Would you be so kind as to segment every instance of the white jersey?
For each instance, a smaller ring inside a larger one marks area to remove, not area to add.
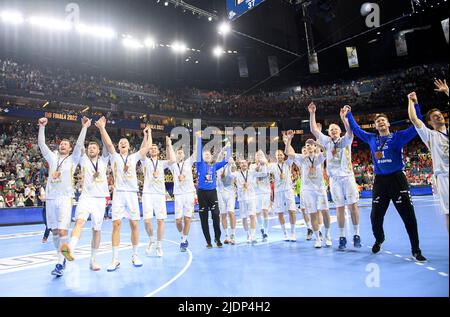
[[[269,164],[269,172],[274,175],[274,181],[275,185],[274,192],[278,192],[287,191],[292,189],[291,168],[294,161],[291,159],[289,159],[284,162],[280,164],[281,163],[273,163]]]
[[[271,190],[270,185],[270,178],[268,173],[266,176],[261,177],[257,177],[256,180],[255,194],[258,195],[263,195],[265,194],[270,195]],[[257,167],[257,165],[255,164],[253,164],[250,166],[250,170],[256,171]]]
[[[302,178],[301,190],[304,191],[310,190],[311,191],[321,191],[325,189],[323,174],[322,165],[325,160],[325,156],[321,153],[311,157],[298,154],[295,155],[295,163],[300,167],[301,171],[301,180]]]
[[[114,186],[115,191],[122,192],[133,192],[137,193],[139,190],[137,177],[136,170],[136,166],[139,160],[142,158],[139,152],[137,152],[127,156],[123,156],[118,153],[114,153],[110,158],[115,183]],[[124,170],[126,165],[126,171]]]
[[[89,157],[85,153],[80,160],[81,173],[83,181],[83,186],[82,190],[81,197],[88,197],[92,198],[109,197],[109,194],[107,178],[107,171],[109,159],[109,155],[107,156],[101,156],[95,161],[91,161]],[[96,168],[97,169],[98,177],[96,174]]]
[[[174,163],[168,166],[171,172],[173,177],[174,187],[173,191],[174,195],[178,195],[190,193],[194,193],[195,189],[192,172],[192,167],[194,163],[192,159],[188,157],[184,162],[180,163]],[[181,180],[180,178],[181,175]]]
[[[446,135],[438,131],[429,129],[422,122],[422,128],[419,129],[416,127],[417,132],[422,140],[427,146],[431,153],[432,157],[434,174],[437,176],[441,174],[448,175],[449,171],[449,147],[448,130]]]
[[[150,194],[158,194],[165,195],[166,191],[165,186],[165,175],[164,173],[165,169],[169,168],[169,162],[166,160],[155,160],[146,157],[145,160],[141,161],[143,167],[144,177],[144,182],[143,193]]]
[[[237,190],[238,194],[238,201],[246,201],[255,199],[255,193],[256,181],[257,177],[263,177],[267,175],[267,168],[263,168],[261,172],[257,172],[253,170],[248,170],[244,172],[242,171],[232,173],[236,179]]]
[[[44,128],[39,128],[39,145],[43,156],[47,161],[49,166],[48,170],[49,174],[46,186],[46,200],[52,200],[63,197],[67,197],[71,198],[74,197],[74,173],[82,154],[81,150],[81,146],[75,146],[72,154],[63,158],[56,152],[52,152],[45,143]]]
[[[231,170],[231,166],[232,165],[228,164],[223,168],[217,171],[217,177],[216,179],[217,191],[219,194],[222,193],[235,194],[236,192],[235,181],[236,176],[235,175]]]
[[[337,177],[354,176],[352,163],[351,156],[351,146],[353,142],[353,138],[346,135],[334,142],[331,137],[325,135],[320,133],[319,137],[319,141],[326,149],[327,173],[329,177]]]

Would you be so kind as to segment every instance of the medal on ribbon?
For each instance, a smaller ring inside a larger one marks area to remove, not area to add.
[[[156,161],[156,165],[155,162],[152,160],[154,159],[150,159],[152,163],[153,167],[153,171],[154,170],[152,174],[154,178],[158,178],[158,174],[157,170],[159,162],[159,160]]]
[[[98,181],[99,179],[100,173],[98,171],[98,160],[97,158],[97,162],[94,164],[90,158],[89,159],[94,168],[95,173],[94,171],[93,175],[94,181]]]
[[[283,171],[284,166],[284,162],[281,166],[281,168],[279,164],[277,164],[278,168],[280,171],[280,179],[283,180],[285,179],[285,175]]]
[[[182,182],[184,181],[185,177],[183,174],[184,164],[185,163],[184,160],[182,164],[180,169],[180,166],[178,162],[177,164],[179,171],[180,175],[178,177],[179,181]]]
[[[127,174],[129,169],[129,166],[127,164],[128,159],[129,155],[128,154],[126,158],[125,161],[120,153],[120,156],[124,164],[124,168],[123,170],[125,174]]]
[[[244,186],[243,184],[244,191],[247,191],[248,189],[248,172],[247,170],[245,176],[244,174],[241,170],[241,174],[244,179]]]
[[[383,143],[381,143],[381,140],[378,136],[377,138],[380,145],[375,153],[375,158],[378,160],[382,159],[384,155],[383,151],[384,147],[389,139],[390,139],[389,135]]]
[[[60,163],[58,158],[58,161],[56,171],[55,170],[52,174],[52,178],[55,180],[56,180],[60,179],[61,175],[60,169],[62,165],[67,158],[69,156],[66,156]]]

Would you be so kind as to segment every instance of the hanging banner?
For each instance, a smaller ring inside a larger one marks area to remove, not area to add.
[[[449,18],[446,19],[442,21],[441,22],[443,30],[447,43],[448,45],[449,43]]]
[[[269,56],[268,59],[270,74],[272,76],[279,76],[279,70],[277,58],[276,56]]]
[[[310,54],[309,57],[309,67],[310,73],[311,73],[315,74],[321,72],[319,71],[318,58],[317,53],[313,52],[315,53]]]
[[[247,64],[247,61],[245,57],[243,56],[239,56],[238,58],[238,62],[240,77],[243,78],[248,78],[249,76]]]
[[[352,68],[357,68],[359,67],[359,63],[358,58],[357,51],[356,47],[346,47],[347,54],[348,58],[349,67]]]
[[[408,54],[408,49],[406,39],[406,34],[401,32],[397,34],[395,38],[395,43],[397,54],[397,56],[401,57],[402,56],[407,56]]]

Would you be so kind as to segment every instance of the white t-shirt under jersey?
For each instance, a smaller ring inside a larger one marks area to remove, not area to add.
[[[335,144],[331,137],[327,136],[320,132],[319,141],[326,149],[327,173],[329,177],[354,176],[351,155],[351,147],[353,142],[353,138],[346,135],[339,139]],[[333,155],[333,150],[336,149],[336,155]]]
[[[448,175],[449,171],[449,147],[448,130],[446,135],[438,131],[429,129],[423,123],[421,129],[416,128],[416,129],[422,141],[426,144],[430,151],[432,156],[433,166],[433,170],[435,175],[444,174]]]
[[[271,190],[270,185],[270,178],[268,173],[266,176],[261,177],[257,177],[256,180],[255,195],[262,195],[266,194],[269,195]],[[255,171],[256,171],[257,167],[257,164],[253,164],[250,166],[250,170]],[[261,166],[261,171],[263,167],[264,166]]]
[[[143,194],[158,194],[165,195],[166,192],[165,187],[165,175],[164,173],[165,169],[169,168],[169,162],[166,160],[154,160],[146,157],[145,160],[141,161],[143,169],[144,175],[144,181]],[[158,177],[154,177],[153,173],[156,171]]]
[[[115,182],[114,187],[115,191],[124,192],[138,192],[139,188],[138,183],[136,172],[136,166],[140,159],[142,158],[139,152],[137,152],[126,156],[122,156],[118,153],[114,153],[110,158],[111,163]],[[127,172],[124,171],[125,161],[128,168]]]
[[[107,171],[109,159],[109,155],[105,156],[99,156],[97,162],[98,162],[97,169],[99,176],[94,179],[95,167],[96,161],[91,161],[89,157],[85,153],[80,160],[80,166],[83,179],[83,186],[82,190],[81,197],[94,197],[98,198],[103,197],[109,197],[109,194],[107,178]]]
[[[236,192],[235,181],[235,176],[233,172],[231,172],[231,166],[232,165],[228,164],[226,166],[216,172],[217,174],[216,182],[217,186],[217,190],[218,194],[225,193],[231,194],[235,194]]]
[[[188,158],[182,163],[174,163],[168,166],[171,172],[173,177],[174,187],[173,193],[176,195],[195,193],[195,188],[193,180],[192,170],[193,162],[192,158]],[[180,181],[179,176],[183,174],[184,178],[183,181]]]
[[[280,164],[279,162],[269,164],[269,172],[274,175],[274,180],[275,186],[274,191],[275,193],[290,190],[292,189],[291,168],[294,162],[292,159],[289,159],[284,162]],[[281,176],[283,172],[283,180]]]
[[[325,160],[325,156],[321,153],[311,157],[298,154],[295,155],[295,163],[300,167],[301,171],[302,178],[301,190],[320,191],[325,189],[323,174],[322,165]],[[311,168],[314,167],[313,173],[311,173]]]

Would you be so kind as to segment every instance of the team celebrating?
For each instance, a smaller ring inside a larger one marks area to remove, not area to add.
[[[131,231],[132,265],[138,268],[144,264],[138,256],[140,211],[138,192],[137,164],[141,164],[144,176],[142,195],[142,206],[144,225],[148,238],[145,254],[163,257],[163,240],[167,215],[165,191],[165,171],[169,170],[173,176],[176,227],[181,237],[180,252],[186,252],[189,246],[188,237],[197,194],[201,225],[208,249],[213,247],[208,222],[210,211],[214,230],[214,243],[221,249],[221,224],[225,232],[224,244],[234,245],[236,241],[236,199],[239,204],[239,212],[249,245],[256,244],[258,226],[263,242],[269,238],[269,209],[277,214],[284,241],[296,242],[297,209],[301,209],[307,229],[307,241],[315,237],[314,248],[332,247],[330,211],[324,174],[328,175],[331,197],[336,209],[339,238],[338,250],[345,250],[347,246],[345,223],[346,206],[351,217],[354,248],[362,248],[359,225],[360,217],[358,206],[359,194],[353,171],[351,152],[354,136],[368,144],[372,153],[375,175],[372,197],[371,223],[375,242],[371,251],[377,254],[386,238],[383,228],[384,218],[391,200],[405,225],[410,240],[412,255],[417,262],[426,262],[419,245],[418,226],[407,180],[405,174],[404,146],[418,135],[430,150],[433,162],[434,191],[439,198],[441,211],[445,216],[448,231],[449,189],[449,150],[448,129],[441,111],[432,108],[423,119],[417,97],[414,92],[408,95],[408,114],[412,125],[408,129],[391,132],[388,115],[378,114],[373,122],[377,133],[370,133],[361,129],[354,119],[351,106],[344,106],[339,113],[345,134],[338,123],[328,126],[328,136],[321,132],[321,125],[316,122],[316,106],[313,102],[308,106],[311,132],[316,139],[308,139],[298,155],[292,145],[293,131],[283,132],[284,151],[277,150],[274,162],[269,162],[264,152],[260,150],[256,153],[253,162],[239,155],[233,156],[229,141],[215,158],[210,150],[203,149],[201,133],[195,133],[193,152],[190,156],[183,147],[174,149],[170,138],[166,137],[166,160],[160,159],[160,149],[153,143],[151,128],[144,128],[141,148],[136,152],[131,154],[129,140],[122,138],[116,148],[108,134],[105,117],[99,118],[94,124],[100,133],[102,144],[91,140],[85,149],[86,134],[93,121],[85,117],[81,119],[82,129],[73,150],[69,140],[62,140],[56,153],[50,150],[45,141],[46,118],[39,119],[38,145],[49,166],[48,180],[46,186],[47,226],[52,229],[54,245],[58,256],[52,275],[63,276],[66,261],[72,261],[85,223],[90,217],[92,230],[90,269],[96,271],[101,269],[96,257],[100,244],[102,226],[108,192],[108,163],[113,172],[114,188],[112,199],[112,259],[106,270],[111,273],[120,267],[119,252],[122,219],[128,219]],[[68,233],[71,224],[74,186],[74,173],[79,164],[83,181],[82,192],[76,208],[76,221],[69,240]],[[301,181],[300,206],[296,205],[293,177],[294,165],[298,168]],[[436,91],[449,94],[449,88],[445,81],[435,80]],[[196,190],[192,169],[196,166],[198,185]],[[153,218],[156,218],[156,240],[154,236]],[[285,213],[289,218],[289,228],[286,228]]]

